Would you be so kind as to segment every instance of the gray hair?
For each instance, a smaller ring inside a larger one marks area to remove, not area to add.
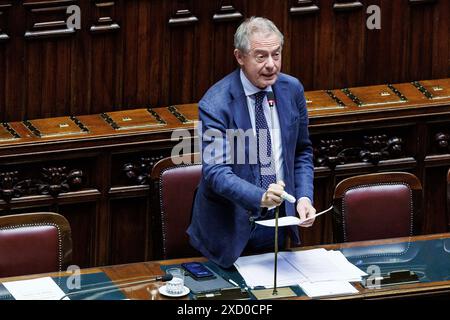
[[[275,25],[273,22],[268,19],[261,17],[256,17],[252,17],[247,19],[238,27],[234,36],[234,44],[235,48],[243,52],[248,52],[250,49],[250,37],[257,33],[266,34],[270,34],[275,33],[280,39],[281,47],[283,46],[284,40],[284,36]]]

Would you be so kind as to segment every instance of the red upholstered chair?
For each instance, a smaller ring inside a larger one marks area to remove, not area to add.
[[[41,212],[35,213],[0,216],[0,277],[5,277],[41,273],[63,271],[69,265],[72,254],[72,249],[71,230],[68,221],[62,216],[56,213]]]
[[[162,244],[157,244],[155,251],[161,255],[163,259],[194,256],[200,255],[189,243],[189,238],[186,231],[190,223],[193,202],[196,189],[200,181],[202,172],[202,166],[198,154],[190,154],[175,158],[183,164],[174,164],[174,158],[169,157],[161,160],[155,164],[152,170],[151,175],[157,200],[161,214],[160,219],[157,224],[161,229],[161,236]]]
[[[389,173],[379,173],[356,176],[345,179],[336,186],[334,194],[334,207],[338,214],[335,217],[335,240],[339,242],[346,242],[401,237],[417,234],[420,227],[420,210],[422,194],[422,186],[417,177],[412,174],[403,172],[391,172]]]

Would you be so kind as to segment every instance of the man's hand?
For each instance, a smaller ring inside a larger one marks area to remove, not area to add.
[[[261,207],[265,207],[270,208],[278,206],[283,202],[283,198],[281,198],[281,194],[283,193],[285,185],[283,181],[279,180],[276,184],[270,184],[267,190],[263,195],[262,199],[261,200]]]
[[[299,224],[299,226],[304,227],[311,227],[313,224],[315,220],[316,209],[312,206],[311,201],[307,198],[302,198],[298,201],[297,206],[297,211],[299,215],[301,220],[308,219],[303,222],[303,223]]]

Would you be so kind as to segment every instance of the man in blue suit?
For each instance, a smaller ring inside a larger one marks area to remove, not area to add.
[[[283,36],[270,20],[259,17],[253,17],[243,22],[235,33],[235,57],[241,67],[224,78],[210,88],[199,103],[199,115],[201,131],[203,175],[194,202],[191,224],[188,229],[191,245],[212,261],[223,267],[231,267],[241,254],[274,250],[274,229],[254,224],[256,220],[273,218],[273,208],[280,205],[280,215],[294,216],[297,212],[301,219],[308,219],[300,225],[307,228],[313,224],[316,211],[312,205],[313,193],[313,175],[312,146],[309,138],[307,113],[303,87],[296,78],[280,73]],[[289,229],[292,242],[299,243],[298,226],[280,228],[279,239],[283,245]],[[296,197],[296,204],[283,202],[283,191]]]

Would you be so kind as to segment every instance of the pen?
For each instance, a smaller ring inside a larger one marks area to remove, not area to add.
[[[228,279],[228,283],[229,282],[234,285],[234,286],[239,287],[239,286],[236,282],[231,279]]]

